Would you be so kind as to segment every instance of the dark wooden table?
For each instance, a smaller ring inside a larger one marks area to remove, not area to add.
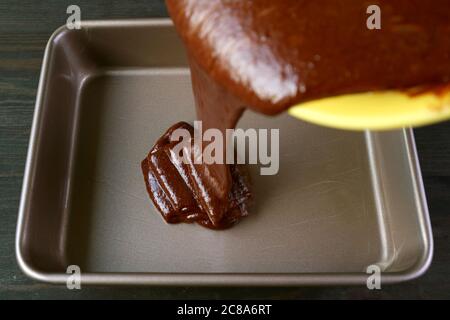
[[[45,45],[51,33],[67,20],[66,9],[74,1],[58,0],[37,1],[33,0],[0,0],[0,299],[21,298],[41,299],[48,298],[72,299],[77,298],[274,298],[282,299],[313,298],[450,298],[450,122],[423,128],[416,130],[416,137],[430,210],[435,242],[435,251],[433,263],[429,271],[420,279],[403,284],[387,286],[375,292],[362,287],[301,288],[197,288],[183,287],[179,288],[86,287],[79,291],[69,291],[65,287],[44,284],[29,280],[19,270],[15,260],[14,248],[16,221],[25,160],[33,112],[40,67]],[[163,17],[167,15],[163,0],[79,0],[75,2],[82,8],[82,19],[107,19]]]

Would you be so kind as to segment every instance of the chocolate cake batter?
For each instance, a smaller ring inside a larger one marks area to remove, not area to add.
[[[450,82],[450,0],[381,0],[375,1],[353,0],[346,1],[318,0],[166,0],[169,12],[188,52],[198,118],[203,121],[203,129],[217,128],[223,131],[228,128],[234,128],[245,107],[267,114],[276,114],[297,103],[334,95],[388,89],[405,89],[420,86],[441,88]],[[199,165],[181,169],[200,173],[195,183],[176,170],[166,154],[170,145],[166,140],[172,128],[158,142],[142,164],[148,189],[153,201],[169,223],[197,221],[204,226],[218,228],[229,227],[247,212],[247,200],[251,198],[247,179],[241,179],[238,168],[225,165]],[[366,27],[367,7],[374,4],[381,8],[381,30],[370,30]],[[240,185],[244,192],[237,191]],[[207,190],[203,194],[198,190]]]
[[[179,122],[171,127],[157,142],[148,155],[141,164],[145,179],[147,190],[156,207],[168,223],[195,222],[203,226],[214,229],[224,229],[230,227],[241,218],[248,215],[248,209],[251,199],[249,179],[245,169],[240,165],[221,165],[217,167],[227,169],[226,174],[231,176],[225,180],[232,184],[226,191],[222,184],[223,180],[219,180],[217,191],[211,178],[215,175],[214,171],[217,165],[208,165],[204,164],[198,165],[192,163],[184,164],[180,158],[173,154],[173,147],[178,142],[171,142],[170,136],[177,128],[184,128],[190,132],[191,144],[193,144],[194,128],[187,123]]]
[[[246,106],[267,114],[276,114],[299,102],[340,94],[446,83],[450,82],[450,0],[425,1],[421,0],[350,0],[346,1],[320,0],[166,0],[170,15],[192,58],[217,82],[232,94],[244,101]],[[369,30],[366,26],[368,5],[378,5],[381,10],[381,30]]]

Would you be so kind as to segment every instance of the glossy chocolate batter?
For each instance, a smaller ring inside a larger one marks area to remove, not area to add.
[[[224,229],[230,227],[241,218],[248,215],[248,209],[251,199],[250,185],[248,176],[244,168],[240,165],[223,166],[227,169],[231,185],[226,195],[222,195],[223,190],[221,184],[219,192],[214,188],[214,184],[210,178],[216,174],[210,172],[215,170],[214,166],[203,164],[197,165],[192,162],[188,164],[183,163],[172,151],[177,142],[171,142],[170,136],[177,128],[183,128],[189,131],[191,135],[191,145],[193,145],[193,127],[186,123],[180,122],[171,127],[158,141],[141,164],[145,179],[147,190],[154,204],[168,223],[195,222],[203,226],[214,229]]]
[[[245,107],[267,114],[276,114],[299,102],[341,94],[388,89],[406,89],[419,86],[442,88],[450,81],[450,0],[380,0],[376,1],[352,0],[347,1],[321,0],[166,0],[169,12],[188,52],[198,118],[203,121],[203,129],[217,128],[223,131],[228,128],[234,128]],[[209,228],[227,228],[247,214],[248,201],[251,197],[248,180],[238,167],[225,165],[194,165],[177,169],[167,152],[171,147],[167,138],[173,128],[189,125],[181,123],[172,128],[160,139],[142,164],[148,190],[153,201],[168,223],[195,221]],[[381,8],[381,30],[370,30],[366,27],[367,7],[374,4]],[[197,179],[191,179],[195,171]]]
[[[166,0],[170,15],[192,58],[217,82],[234,95],[244,101],[246,106],[267,114],[276,114],[299,102],[339,94],[418,86],[426,84],[440,84],[450,82],[450,0],[380,0],[376,1],[356,0],[341,1],[327,0]],[[377,4],[381,10],[381,30],[369,30],[366,26],[367,6]]]

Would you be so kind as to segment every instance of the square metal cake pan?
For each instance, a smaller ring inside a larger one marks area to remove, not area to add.
[[[426,201],[412,133],[409,129],[379,133],[339,131],[311,125],[285,115],[267,117],[248,111],[239,123],[241,127],[280,128],[280,172],[274,176],[259,176],[258,166],[251,169],[257,204],[253,214],[231,229],[217,232],[194,225],[166,225],[146,194],[140,163],[155,141],[169,126],[180,120],[191,121],[195,119],[192,93],[184,49],[168,19],[136,21],[103,21],[83,22],[81,30],[58,29],[49,41],[44,58],[27,161],[17,229],[16,253],[20,267],[30,278],[53,283],[66,283],[68,265],[77,265],[81,268],[83,284],[194,285],[307,285],[366,284],[367,266],[375,264],[382,269],[381,284],[413,279],[425,272],[431,261],[433,246]]]

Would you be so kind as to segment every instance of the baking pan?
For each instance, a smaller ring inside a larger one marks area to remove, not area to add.
[[[378,133],[341,131],[311,125],[285,115],[271,118],[248,111],[238,125],[244,128],[280,128],[280,171],[276,176],[260,176],[256,165],[251,170],[257,202],[253,214],[231,229],[224,231],[213,231],[194,225],[167,225],[156,211],[147,195],[139,164],[157,138],[171,125],[180,120],[191,121],[195,119],[189,72],[184,50],[169,20],[153,20],[83,22],[81,30],[58,29],[49,41],[44,58],[26,167],[18,224],[16,248],[19,265],[28,276],[45,282],[64,283],[67,278],[66,270],[69,265],[77,265],[81,268],[83,284],[194,285],[307,285],[366,284],[367,267],[376,263],[382,270],[382,284],[408,280],[420,276],[430,265],[433,248],[429,217],[411,129]]]

